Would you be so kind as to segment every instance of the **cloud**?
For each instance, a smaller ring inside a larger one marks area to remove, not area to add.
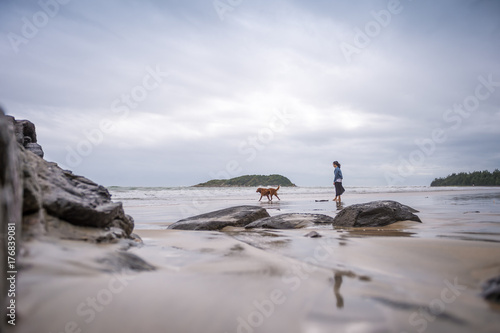
[[[8,38],[10,32],[22,35],[23,24],[44,8],[37,3],[2,2],[0,10],[2,74],[0,101],[6,110],[18,118],[28,118],[36,124],[46,157],[106,185],[190,185],[221,175],[281,173],[303,186],[331,185],[331,161],[339,160],[351,185],[387,185],[386,172],[397,172],[402,160],[409,160],[421,147],[416,143],[432,139],[433,129],[443,129],[447,134],[411,173],[401,179],[400,184],[428,184],[434,178],[454,172],[497,168],[500,161],[494,144],[500,140],[499,117],[500,87],[495,86],[469,117],[447,112],[475,93],[480,76],[500,82],[498,63],[500,28],[498,18],[500,7],[497,1],[440,2],[436,3],[400,1],[400,10],[382,25],[380,18],[389,8],[389,1],[360,1],[355,5],[341,1],[244,1],[220,17],[211,1],[171,1],[118,2],[76,1],[60,6],[56,15],[15,52]],[[355,44],[361,30],[369,39],[349,61],[341,50],[342,43]],[[283,110],[294,116],[277,128],[270,125]],[[165,74],[157,82],[147,79],[155,69]],[[70,153],[78,154],[79,163],[71,163]],[[366,35],[370,24],[379,30]],[[475,161],[464,166],[462,160]]]

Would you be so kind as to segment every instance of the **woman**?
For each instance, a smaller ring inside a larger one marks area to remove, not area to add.
[[[336,197],[332,200],[340,203],[341,201],[341,196],[344,192],[345,190],[342,185],[343,176],[341,171],[340,168],[341,164],[337,161],[332,162],[335,169],[334,170],[334,184],[336,192]]]

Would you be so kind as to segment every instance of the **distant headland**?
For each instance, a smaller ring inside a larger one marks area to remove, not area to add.
[[[244,187],[267,186],[275,186],[279,185],[282,187],[295,187],[296,185],[291,182],[287,177],[281,175],[275,174],[266,176],[264,175],[246,175],[229,179],[216,179],[195,185],[193,187]]]
[[[496,168],[492,173],[486,170],[482,171],[476,171],[469,173],[462,172],[458,174],[454,173],[444,178],[436,178],[431,182],[430,186],[496,186],[500,186],[500,171]]]

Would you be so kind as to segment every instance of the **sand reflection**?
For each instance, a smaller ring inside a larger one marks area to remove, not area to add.
[[[334,293],[336,300],[336,305],[338,309],[340,309],[344,307],[344,300],[340,292],[340,288],[342,284],[343,279],[342,274],[338,273],[335,273],[334,276]]]

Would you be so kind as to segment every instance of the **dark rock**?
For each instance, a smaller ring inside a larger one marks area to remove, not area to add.
[[[36,128],[34,124],[31,121],[27,120],[14,120],[15,122],[15,128],[16,138],[18,142],[24,146],[27,143],[37,143]]]
[[[0,214],[17,214],[22,217],[22,222],[16,230],[19,239],[22,231],[25,238],[35,237],[52,231],[59,237],[71,239],[91,240],[97,242],[108,241],[114,241],[118,238],[129,238],[135,224],[131,217],[125,214],[121,203],[111,201],[111,196],[105,188],[84,177],[78,176],[60,168],[56,163],[47,162],[42,158],[43,152],[37,142],[35,125],[27,120],[16,120],[10,116],[4,116],[2,111],[0,121],[1,133],[0,152],[1,166],[0,187],[9,186],[2,193]],[[2,221],[15,221],[14,217],[7,218],[2,217]],[[28,149],[34,150],[36,154],[31,153]],[[79,227],[72,230],[71,225]]]
[[[295,213],[290,213],[288,214],[282,214],[271,217],[264,218],[251,223],[245,226],[246,229],[257,228],[280,229],[296,229],[314,225],[316,223],[332,223],[334,219],[329,216],[321,214]]]
[[[83,177],[77,176],[60,168],[55,164],[43,160],[43,151],[37,143],[36,133],[34,124],[28,121],[17,121],[12,117],[5,116],[0,108],[0,232],[2,236],[0,240],[0,265],[2,269],[0,273],[0,294],[6,296],[8,290],[6,271],[23,269],[16,257],[19,252],[27,247],[21,246],[21,239],[26,241],[28,238],[48,234],[59,238],[85,240],[97,242],[118,242],[118,240],[130,240],[133,227],[133,219],[125,214],[120,203],[112,203],[110,195],[106,189]],[[136,271],[147,271],[155,268],[134,254],[121,252],[101,258],[99,262],[109,271],[131,270]],[[15,257],[15,266],[8,268],[7,257]],[[5,332],[6,320],[1,320],[0,325],[0,332]],[[0,313],[5,318],[7,307],[2,307]],[[54,241],[54,237],[42,239]],[[139,245],[140,238],[136,238]],[[13,235],[10,240],[7,236]],[[27,257],[30,251],[26,251]]]
[[[17,120],[11,116],[5,116],[7,121],[8,121],[13,125],[16,141],[28,150],[32,152],[42,158],[44,157],[44,153],[42,148],[37,142],[36,127],[31,121],[27,120]]]
[[[180,220],[168,227],[170,229],[195,230],[219,230],[227,226],[238,227],[242,227],[254,221],[265,217],[269,217],[269,215],[265,209],[257,206],[238,206],[224,209],[203,214]]]
[[[28,143],[24,145],[27,150],[30,151],[38,156],[42,158],[44,157],[44,153],[42,147],[37,143]]]
[[[85,241],[93,243],[117,243],[123,240],[129,239],[124,230],[116,227],[104,228],[87,227],[74,225],[50,215],[44,216],[45,228],[46,233],[55,238],[70,240],[76,240]]]
[[[304,237],[315,238],[317,238],[322,237],[320,233],[319,235],[319,233],[315,231],[312,231],[304,235]]]
[[[129,252],[117,251],[118,252],[111,253],[104,257],[97,259],[96,261],[104,266],[102,270],[109,273],[120,272],[126,270],[130,270],[138,272],[147,271],[152,271],[156,269],[154,266],[148,263],[144,260],[138,256],[134,254]]]
[[[21,152],[24,162],[24,196],[25,203],[23,207],[24,214],[32,214],[41,209],[48,215],[77,226],[100,228],[109,228],[113,227],[122,229],[126,237],[130,235],[134,226],[133,219],[125,214],[121,202],[111,202],[111,196],[107,189],[84,177],[75,175],[69,171],[61,169],[57,164],[46,161],[33,154],[26,152]],[[45,222],[44,214],[40,214],[40,224]]]
[[[341,210],[335,217],[333,222],[333,226],[353,227],[368,227],[385,226],[400,221],[410,220],[417,222],[421,222],[420,218],[413,213],[417,211],[410,207],[399,203],[395,201],[385,200],[387,201],[376,201],[360,204],[351,205]]]
[[[500,303],[500,276],[498,276],[488,280],[483,286],[481,296],[486,299],[493,302]]]

